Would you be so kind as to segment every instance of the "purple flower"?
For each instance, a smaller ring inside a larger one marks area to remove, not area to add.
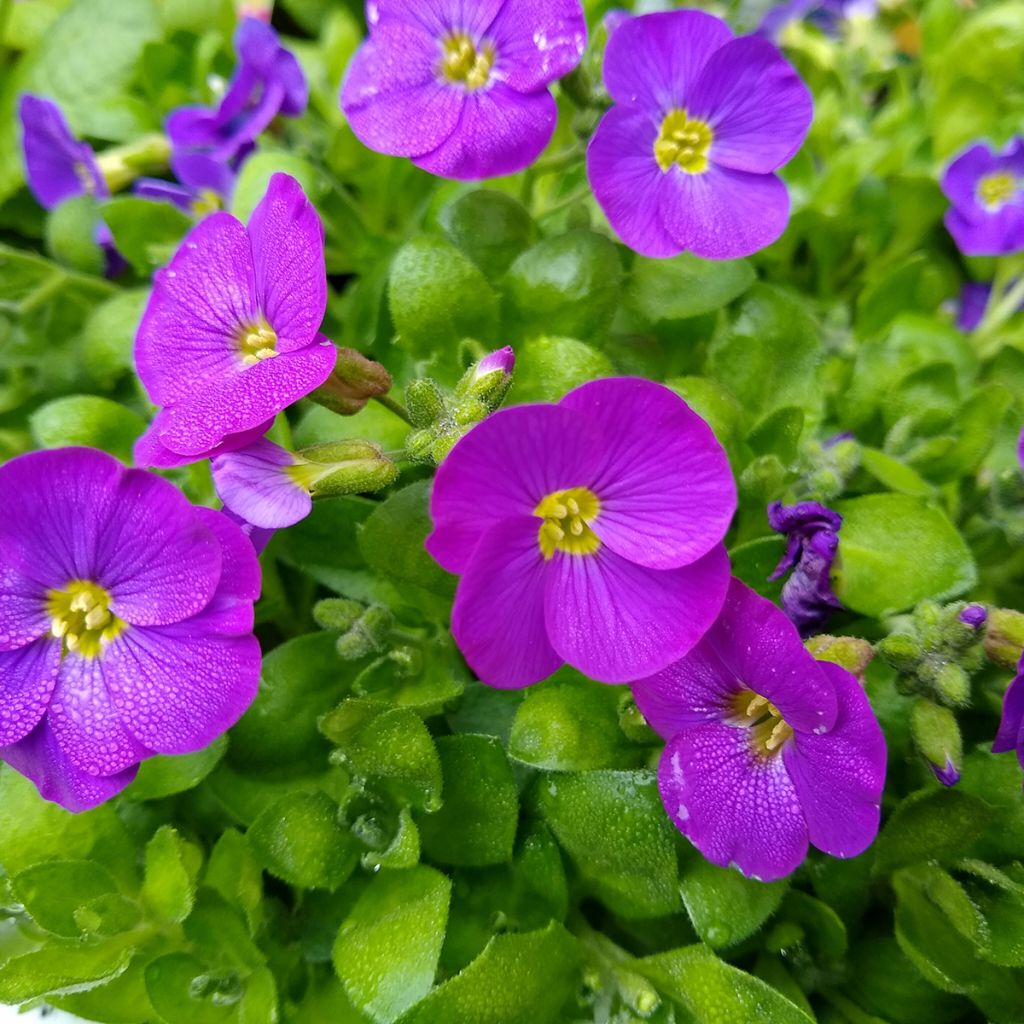
[[[112,457],[92,449],[72,448],[26,454],[0,467],[0,492],[6,496],[0,528],[0,605],[5,610],[0,630],[0,758],[33,780],[44,797],[79,812],[112,797],[130,782],[140,761],[156,753],[179,754],[200,750],[235,723],[256,695],[260,667],[260,648],[252,633],[254,600],[259,596],[260,574],[251,544],[222,514],[191,505],[172,484],[146,471],[125,468]]]
[[[557,108],[547,86],[578,65],[586,44],[586,24],[579,0],[483,0],[469,5],[459,0],[367,0],[367,20],[371,34],[354,56],[341,90],[341,106],[356,136],[369,148],[392,155],[410,157],[416,165],[436,175],[460,179],[476,179],[513,173],[529,166],[550,141],[557,118]]]
[[[938,782],[947,787],[951,787],[957,784],[961,778],[961,773],[954,763],[951,758],[947,755],[944,766],[940,766],[929,761],[928,764]]]
[[[855,857],[871,843],[877,832],[886,761],[885,740],[862,688],[851,674],[834,664],[816,661],[805,649],[792,623],[771,603],[733,579],[720,617],[689,655],[654,676],[632,684],[638,706],[653,728],[668,741],[659,765],[659,789],[670,819],[710,861],[721,866],[735,864],[745,875],[769,881],[792,873],[805,857],[809,843],[834,857]]]
[[[871,18],[876,14],[878,5],[877,0],[790,0],[772,7],[764,17],[755,33],[777,42],[785,29],[792,22],[805,19],[816,25],[827,35],[837,35],[843,22],[855,17]]]
[[[236,31],[234,42],[239,64],[226,93],[216,109],[195,106],[179,108],[169,116],[166,128],[174,148],[172,166],[178,179],[186,186],[201,188],[211,172],[194,159],[211,160],[235,172],[253,149],[255,141],[277,115],[299,116],[305,111],[308,100],[308,87],[302,70],[293,54],[281,45],[274,30],[257,17],[243,19]]]
[[[701,11],[685,10],[629,18],[612,33],[605,53],[604,80],[615,105],[602,119],[589,145],[587,159],[590,184],[611,225],[627,245],[646,256],[669,257],[685,250],[706,258],[723,259],[745,256],[775,241],[787,225],[789,198],[783,182],[773,173],[797,152],[810,125],[813,102],[803,82],[770,42],[754,37],[734,38],[725,22]]]
[[[1017,673],[1004,694],[1001,722],[991,748],[995,754],[1015,750],[1020,764],[1024,768],[1024,656],[1018,665]]]
[[[59,108],[53,101],[25,93],[19,100],[19,113],[22,129],[22,143],[28,185],[40,205],[49,210],[71,198],[89,194],[99,200],[109,198],[110,192],[91,147],[74,136]],[[124,261],[116,249],[112,235],[107,225],[101,222],[96,227],[95,240],[104,250],[107,277],[113,277],[125,267]]]
[[[234,186],[235,173],[228,166],[205,154],[172,155],[172,167],[181,184],[153,178],[142,178],[137,180],[133,189],[134,193],[145,198],[170,202],[189,215],[199,218],[224,207],[229,200]]]
[[[782,607],[805,636],[817,630],[833,610],[843,607],[831,589],[830,574],[839,544],[838,532],[842,522],[841,516],[817,502],[807,501],[788,506],[776,501],[768,505],[767,514],[770,528],[787,536],[786,552],[769,579],[778,579],[788,571],[794,570],[782,589]]]
[[[947,167],[940,186],[952,205],[945,215],[945,224],[960,250],[966,255],[1000,255],[1024,250],[1024,138],[1017,137],[1001,152],[995,153],[984,143],[975,143]]]
[[[496,371],[508,376],[512,374],[515,364],[515,353],[511,346],[505,346],[486,355],[475,364],[474,371],[474,379],[477,381],[486,374]]]
[[[246,227],[226,212],[213,213],[189,232],[168,267],[157,272],[136,339],[135,355],[138,373],[152,401],[163,407],[134,448],[139,465],[174,466],[244,447],[263,435],[278,412],[321,385],[331,373],[337,353],[333,344],[317,332],[327,303],[322,230],[319,218],[294,178],[276,173]]]
[[[310,514],[312,504],[309,488],[303,485],[301,474],[295,471],[301,468],[301,461],[290,452],[263,437],[248,447],[214,457],[211,466],[215,487],[226,508],[255,528],[274,529],[291,526]]]
[[[724,452],[708,426],[678,396],[664,386],[634,377],[593,381],[570,392],[556,405],[525,405],[501,410],[478,424],[457,443],[436,473],[431,505],[434,528],[426,548],[445,569],[461,575],[452,616],[452,631],[462,652],[482,681],[495,687],[523,687],[547,677],[565,661],[599,681],[621,682],[656,671],[690,650],[715,618],[728,585],[728,560],[721,543],[736,505],[735,487]]]
[[[970,626],[976,630],[981,628],[986,623],[988,615],[987,609],[984,605],[976,604],[970,604],[961,610],[958,616],[960,622]]]

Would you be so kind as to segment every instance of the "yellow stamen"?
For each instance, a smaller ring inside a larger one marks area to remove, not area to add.
[[[92,658],[99,656],[108,645],[127,628],[127,624],[110,611],[112,600],[111,594],[98,584],[84,580],[71,580],[63,590],[49,589],[47,596],[47,610],[51,618],[51,632],[54,637],[62,640],[65,652],[75,652],[83,657]]]
[[[690,118],[685,110],[677,109],[669,112],[663,120],[659,134],[654,145],[654,155],[662,171],[667,173],[674,164],[686,173],[695,174],[703,173],[708,168],[708,152],[714,137],[713,129],[705,121]]]
[[[448,81],[464,85],[468,91],[474,91],[483,87],[489,83],[496,56],[494,46],[487,42],[477,45],[467,32],[453,32],[442,40],[442,57],[440,65],[440,73]]]
[[[599,515],[600,503],[596,495],[588,489],[580,487],[549,494],[535,507],[534,514],[544,519],[538,531],[538,542],[545,559],[552,558],[556,550],[574,554],[593,554],[602,543],[589,524]]]
[[[1007,172],[997,172],[982,177],[977,185],[978,195],[983,205],[992,210],[998,209],[1013,198],[1018,188],[1018,181],[1013,175]]]
[[[793,735],[793,729],[785,720],[777,707],[765,697],[749,689],[744,689],[732,699],[732,706],[735,712],[731,723],[749,730],[749,738],[751,746],[757,755],[763,758],[774,756]]]
[[[242,364],[247,367],[253,366],[266,359],[275,357],[279,354],[276,350],[277,336],[275,332],[265,320],[261,318],[257,323],[241,327],[237,334],[239,348]]]

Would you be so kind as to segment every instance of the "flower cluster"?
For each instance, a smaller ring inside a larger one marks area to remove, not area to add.
[[[123,789],[133,779],[140,761],[156,753],[181,754],[202,749],[237,720],[255,696],[260,670],[260,647],[252,634],[254,601],[260,593],[260,574],[254,551],[242,532],[220,513],[192,507],[173,485],[145,471],[125,468],[112,457],[90,449],[59,449],[20,456],[0,468],[0,490],[5,496],[5,513],[0,528],[0,667],[4,696],[0,728],[0,758],[33,780],[44,797],[76,811],[96,805]]]

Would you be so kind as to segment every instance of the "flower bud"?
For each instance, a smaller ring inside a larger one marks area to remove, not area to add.
[[[393,614],[383,606],[375,605],[366,609],[350,629],[339,637],[336,643],[336,649],[339,656],[347,660],[354,660],[382,651],[386,648],[394,621]]]
[[[871,643],[862,638],[843,636],[817,635],[807,640],[804,644],[816,659],[837,664],[851,673],[863,682],[864,672],[875,654],[875,650]]]
[[[444,397],[438,385],[429,377],[410,382],[405,389],[405,400],[410,419],[415,427],[428,428],[446,413],[446,405]]]
[[[343,634],[353,627],[365,610],[364,606],[356,601],[340,598],[328,598],[318,601],[313,607],[312,613],[315,622],[322,629]]]
[[[455,392],[457,399],[470,398],[476,400],[484,406],[487,411],[493,411],[501,404],[511,384],[515,361],[515,354],[510,345],[488,354],[471,367],[462,378],[456,388]],[[480,416],[473,423],[484,417]]]
[[[960,730],[955,715],[947,708],[921,697],[912,705],[910,722],[911,732],[916,748],[926,760],[939,782],[946,786],[955,785],[959,780],[962,761],[962,742]]]
[[[908,634],[895,633],[881,640],[876,646],[876,651],[886,662],[899,671],[908,673],[913,671],[922,657],[922,649],[917,638]]]
[[[397,466],[385,456],[379,446],[367,441],[352,439],[313,446],[298,453],[300,460],[291,470],[291,475],[306,487],[314,498],[319,498],[361,493],[371,493],[389,485],[399,476]]]
[[[370,399],[387,393],[392,385],[391,376],[383,366],[351,348],[339,347],[335,367],[327,381],[313,392],[309,397],[332,411],[342,415],[352,415],[360,411]]]
[[[433,462],[431,451],[435,440],[433,432],[427,429],[419,429],[408,434],[405,443],[405,452],[409,459],[416,462],[425,463]]]
[[[1024,647],[1024,615],[1014,609],[990,609],[984,643],[985,651],[989,658],[998,665],[1008,668],[1016,668],[1021,658]]]
[[[960,707],[965,706],[970,703],[970,695],[971,691],[970,678],[966,671],[958,664],[950,662],[943,665],[935,674],[934,688],[937,698],[945,704]]]

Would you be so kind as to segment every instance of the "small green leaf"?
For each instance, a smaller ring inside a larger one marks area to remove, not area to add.
[[[161,1020],[169,1024],[220,1024],[236,1015],[235,1003],[240,995],[237,979],[221,980],[199,960],[187,952],[175,952],[157,958],[146,966],[145,977],[147,993]]]
[[[865,446],[861,450],[861,466],[888,489],[914,497],[931,497],[935,491],[935,487],[918,474],[916,470],[880,450]]]
[[[52,448],[71,446],[95,447],[114,455],[123,461],[130,462],[134,443],[147,427],[139,415],[119,403],[106,398],[90,395],[72,395],[51,400],[35,411],[29,419],[34,438],[41,447]]]
[[[537,335],[516,346],[517,359],[516,368],[508,404],[558,400],[572,389],[593,379],[613,375],[614,367],[605,355],[589,345],[569,337]]]
[[[463,195],[442,209],[438,218],[440,225],[450,240],[457,246],[491,279],[499,277],[528,246],[535,229],[528,212],[517,200],[505,193],[487,189],[479,189]]]
[[[446,927],[451,884],[445,876],[430,867],[419,866],[378,875],[361,895],[339,931],[333,952],[335,970],[354,1005],[380,1024],[392,1021],[428,993],[433,983]]]
[[[165,921],[182,922],[191,911],[195,897],[196,880],[201,862],[201,851],[181,838],[171,826],[165,825],[158,830],[146,847],[143,898],[156,915]]]
[[[116,893],[117,887],[114,879],[102,865],[91,861],[53,861],[33,866],[15,876],[11,881],[12,893],[40,927],[57,935],[69,938],[78,938],[83,930],[76,920],[76,911],[100,896]]]
[[[238,907],[245,913],[251,933],[257,933],[262,919],[263,881],[261,868],[244,836],[235,829],[227,829],[222,834],[211,851],[202,884],[215,890],[228,902]]]
[[[720,309],[747,291],[757,278],[749,262],[743,259],[715,261],[704,260],[689,253],[682,253],[670,259],[654,260],[639,256],[635,258],[626,295],[626,304],[646,321],[652,323],[685,319]]]
[[[316,168],[300,157],[288,152],[261,149],[244,161],[233,190],[231,204],[231,213],[243,223],[247,222],[253,211],[266,193],[270,180],[274,173],[285,173],[296,179],[309,199],[315,204],[326,191],[321,187]]]
[[[36,998],[84,991],[108,983],[128,969],[134,951],[124,938],[118,937],[99,945],[87,946],[48,945],[36,951],[16,958],[6,963],[0,973],[0,1003],[17,1004]]]
[[[159,799],[192,789],[200,783],[216,766],[224,756],[228,745],[226,736],[220,736],[206,748],[193,754],[177,755],[158,755],[143,762],[135,779],[125,794],[128,798],[139,801]]]
[[[133,196],[127,196],[108,200],[101,208],[102,217],[112,232],[118,250],[141,276],[148,276],[156,269],[168,263],[185,235],[193,225],[192,221],[172,204]]]

